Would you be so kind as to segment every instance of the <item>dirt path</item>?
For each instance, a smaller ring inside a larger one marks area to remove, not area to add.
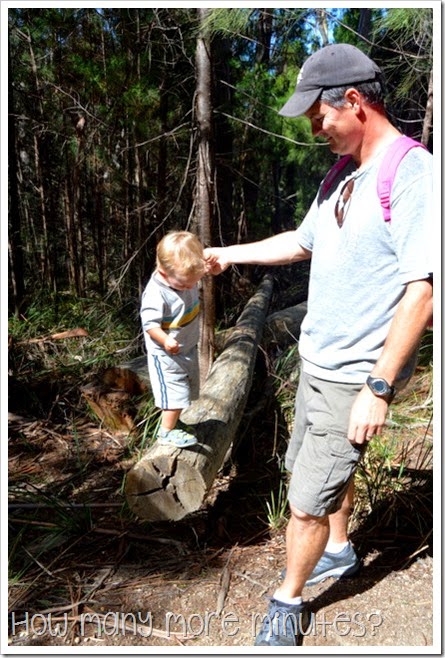
[[[260,423],[245,425],[243,448],[215,483],[205,507],[180,523],[146,524],[131,517],[123,505],[122,480],[132,461],[124,458],[127,438],[110,435],[87,420],[74,428],[39,419],[11,418],[9,459],[10,495],[10,550],[12,579],[9,590],[9,643],[12,648],[53,645],[83,648],[130,647],[170,647],[172,651],[191,651],[196,647],[240,647],[253,646],[255,635],[285,565],[284,527],[273,531],[268,527],[266,504],[281,478],[278,454],[282,454],[281,435],[285,436],[285,422],[276,408],[262,405]],[[433,643],[432,474],[412,469],[410,485],[384,497],[371,514],[364,514],[357,522],[351,537],[364,564],[358,577],[342,581],[328,580],[303,592],[313,612],[312,625],[302,646],[313,647],[420,647],[430,647]]]
[[[103,558],[102,567],[78,563],[69,577],[82,582],[83,591],[96,590],[87,601],[62,612],[62,607],[50,614],[41,606],[39,614],[15,615],[14,634],[10,635],[11,646],[54,645],[89,647],[112,646],[168,646],[172,648],[200,646],[251,646],[262,616],[267,610],[267,598],[278,584],[285,555],[283,534],[277,535],[248,546],[236,546],[218,551],[207,549],[181,555],[174,548],[154,549],[128,540],[126,556],[116,569],[113,554]],[[430,556],[418,557],[404,569],[395,571],[383,552],[365,555],[363,568],[359,576],[343,581],[330,580],[304,591],[313,612],[312,624],[303,646],[371,646],[430,646],[433,642],[432,560]],[[53,634],[58,623],[60,632]]]

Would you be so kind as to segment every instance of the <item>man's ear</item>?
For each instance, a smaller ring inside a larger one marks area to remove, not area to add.
[[[345,96],[346,105],[357,111],[359,111],[361,107],[362,102],[362,98],[360,93],[355,88],[351,87],[346,91]]]

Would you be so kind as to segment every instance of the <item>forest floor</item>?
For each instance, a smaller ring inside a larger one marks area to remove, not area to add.
[[[286,435],[286,424],[272,397],[267,398],[267,386],[261,385],[261,392],[253,390],[245,418],[254,418],[245,428],[242,444],[215,482],[203,509],[180,522],[150,524],[133,518],[125,504],[122,488],[124,476],[136,459],[126,452],[128,437],[109,433],[88,418],[73,423],[22,415],[10,407],[9,459],[10,509],[9,647],[56,646],[94,650],[98,647],[120,647],[119,651],[132,653],[132,648],[156,653],[156,647],[169,647],[172,652],[192,652],[199,647],[226,647],[236,654],[236,647],[251,646],[285,563],[285,525],[271,527],[266,504],[280,479],[280,434]],[[328,580],[303,592],[312,610],[312,624],[298,652],[304,653],[305,647],[373,647],[429,647],[433,644],[432,465],[419,462],[419,452],[431,436],[431,427],[420,424],[400,433],[402,443],[410,444],[409,457],[405,462],[406,486],[392,490],[369,510],[361,512],[354,521],[351,537],[364,566],[356,577],[338,581]],[[429,394],[419,376],[404,395],[404,403],[413,404]]]

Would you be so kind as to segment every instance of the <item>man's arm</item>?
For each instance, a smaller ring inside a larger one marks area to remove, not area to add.
[[[390,385],[394,383],[399,373],[417,347],[425,330],[432,316],[433,301],[432,278],[427,280],[420,280],[409,283],[396,311],[382,352],[371,373],[372,377],[379,377],[385,379]],[[388,403],[385,399],[375,396],[366,384],[356,399],[351,411],[348,438],[352,443],[362,444],[375,434],[380,434],[385,421],[388,408]]]
[[[387,337],[383,351],[371,374],[375,377],[384,377],[391,385],[395,380],[401,369],[416,348],[432,316],[433,308],[433,286],[432,279],[415,281],[407,285],[406,291],[398,306]]]
[[[203,251],[212,274],[218,274],[224,271],[230,264],[240,264],[281,265],[311,258],[311,251],[304,248],[298,243],[295,231],[288,231],[253,243],[234,245],[218,248],[208,248]]]

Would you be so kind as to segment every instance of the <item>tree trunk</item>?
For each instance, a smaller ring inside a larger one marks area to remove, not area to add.
[[[432,126],[433,108],[433,72],[431,69],[428,88],[428,95],[426,108],[424,117],[422,135],[421,141],[423,145],[428,146]]]
[[[46,127],[45,115],[42,100],[42,90],[40,82],[38,69],[31,36],[28,34],[26,38],[28,42],[30,63],[33,79],[36,102],[36,111],[38,119],[38,130],[34,131],[34,148],[35,178],[36,182],[35,186],[39,199],[42,232],[41,259],[41,278],[43,282],[49,289],[54,287],[54,269],[50,255],[50,250],[51,238],[47,210],[48,196],[45,161],[48,161]]]
[[[365,38],[365,39],[369,40],[371,27],[371,16],[372,10],[369,8],[361,8],[360,11],[359,21],[358,28],[358,34]]]
[[[264,331],[264,341],[268,347],[272,344],[278,345],[281,349],[285,349],[293,343],[296,343],[299,339],[301,325],[302,321],[306,314],[307,310],[307,301],[277,312],[270,315],[267,318]]]
[[[9,254],[10,272],[13,294],[12,300],[15,313],[18,317],[25,293],[24,268],[21,216],[21,212],[20,197],[18,179],[18,150],[16,144],[16,117],[14,101],[14,88],[12,83],[11,64],[11,52],[9,52],[8,63],[8,84],[9,104],[8,127],[9,169],[9,220],[10,224],[9,235]]]
[[[276,312],[267,317],[264,328],[262,344],[265,350],[269,350],[278,346],[282,351],[299,340],[301,324],[307,311],[307,303],[306,301]],[[235,326],[216,333],[215,338],[216,352],[222,352],[234,332]],[[130,365],[128,366],[136,372],[138,368]],[[134,360],[135,366],[138,360]]]
[[[181,450],[157,444],[150,448],[145,455],[127,474],[125,492],[129,506],[138,517],[151,521],[178,520],[200,508],[233,441],[242,416],[251,386],[257,349],[261,336],[273,288],[272,277],[266,276],[255,295],[250,299],[238,321],[235,330],[228,341],[223,352],[214,363],[208,378],[203,387],[199,398],[180,416],[183,422],[192,427],[200,443],[195,447]]]
[[[195,222],[201,242],[205,247],[213,244],[212,233],[214,202],[214,169],[212,105],[212,67],[210,49],[210,42],[205,33],[204,24],[208,9],[197,9],[201,24],[201,31],[197,39],[196,56],[196,117],[198,129],[198,156],[195,210]],[[205,382],[213,361],[214,348],[215,304],[215,286],[213,277],[209,276],[203,279],[201,294],[201,306],[202,310],[200,318],[201,325],[199,353],[201,385]]]
[[[322,41],[322,46],[325,47],[329,42],[328,28],[326,10],[324,9],[315,9],[316,15],[317,24],[320,34]]]
[[[258,34],[258,40],[256,50],[256,61],[260,64],[268,64],[270,60],[271,43],[273,31],[273,8],[268,9],[259,9],[260,13],[257,26]]]

